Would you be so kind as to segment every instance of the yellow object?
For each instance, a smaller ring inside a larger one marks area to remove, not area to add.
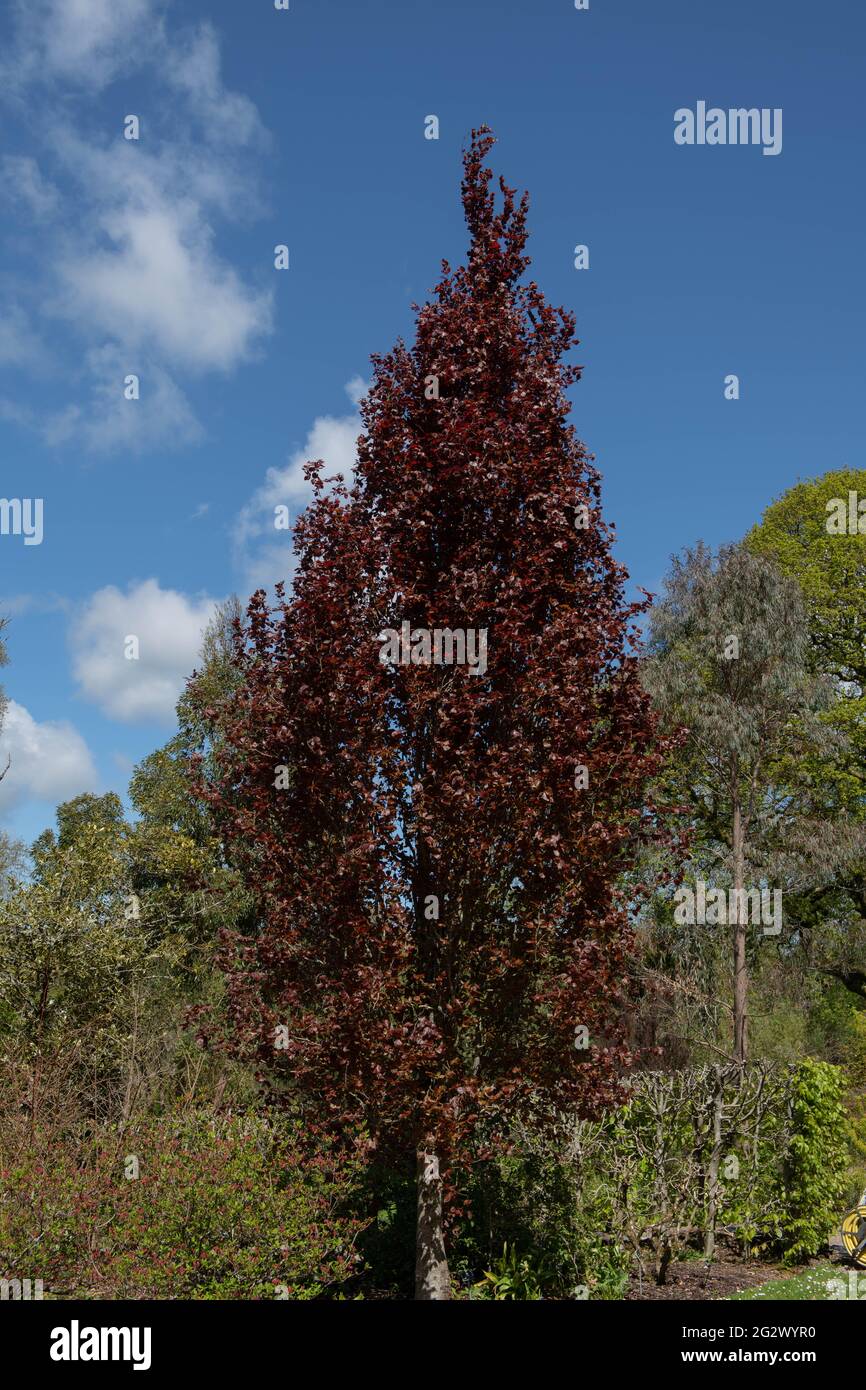
[[[843,1242],[847,1253],[858,1267],[866,1268],[866,1205],[861,1205],[847,1213],[842,1222],[841,1229]],[[865,1246],[855,1255],[855,1251],[862,1241]]]

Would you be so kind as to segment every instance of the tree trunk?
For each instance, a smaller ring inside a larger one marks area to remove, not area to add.
[[[442,1190],[438,1155],[422,1148],[417,1151],[417,1209],[415,1295],[416,1300],[450,1299],[450,1278],[444,1242]]]
[[[655,1279],[657,1286],[665,1285],[668,1270],[673,1254],[673,1248],[671,1244],[668,1240],[664,1240],[657,1256],[655,1272]]]
[[[736,918],[734,925],[734,1026],[733,1053],[737,1062],[745,1065],[747,1054],[747,987],[748,983],[746,953],[746,941],[747,913],[742,892],[744,885],[744,844],[741,809],[739,802],[735,802],[733,813],[733,837],[734,887],[737,892],[735,900],[737,905]]]
[[[714,1099],[713,1120],[713,1143],[707,1177],[707,1201],[704,1257],[708,1264],[714,1257],[719,1188],[719,1174],[722,1152],[722,1114],[724,1094],[723,1073],[719,1069],[718,1074],[717,1091]]]

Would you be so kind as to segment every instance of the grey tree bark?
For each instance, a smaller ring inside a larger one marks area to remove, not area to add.
[[[415,1296],[416,1300],[450,1299],[450,1276],[445,1249],[443,1215],[442,1184],[437,1153],[420,1148],[417,1152],[417,1206]]]

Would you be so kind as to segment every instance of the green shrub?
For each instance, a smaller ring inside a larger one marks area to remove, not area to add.
[[[537,1285],[538,1296],[548,1299],[571,1299],[582,1285],[593,1299],[620,1297],[627,1282],[628,1256],[605,1235],[610,1226],[610,1194],[605,1174],[591,1165],[579,1166],[568,1154],[567,1126],[558,1133],[542,1135],[524,1129],[515,1134],[512,1152],[479,1164],[464,1185],[469,1201],[469,1214],[455,1232],[452,1273],[458,1282],[473,1289],[472,1297],[480,1296],[479,1282],[492,1289],[495,1277],[504,1272],[503,1250],[525,1268],[525,1276],[514,1280],[514,1286],[525,1290]],[[507,1297],[536,1297],[526,1292]]]
[[[776,1178],[780,1220],[780,1245],[785,1262],[794,1263],[813,1255],[826,1243],[832,1228],[838,1225],[845,1193],[848,1158],[846,1137],[847,1117],[843,1102],[846,1078],[842,1068],[806,1057],[795,1068],[793,1106],[793,1135]]]
[[[833,1064],[806,1058],[789,1070],[785,1108],[775,1107],[749,1156],[750,1164],[746,1182],[731,1187],[720,1220],[733,1225],[754,1254],[773,1254],[792,1264],[815,1255],[825,1244],[844,1211],[849,1159],[848,1118],[843,1101],[846,1085],[845,1073]]]
[[[353,1173],[324,1151],[309,1161],[288,1122],[258,1117],[217,1118],[195,1114],[172,1121],[170,1116],[144,1123],[116,1138],[103,1133],[83,1146],[71,1142],[33,1150],[0,1171],[0,1274],[43,1279],[48,1296],[177,1299],[312,1299],[347,1282],[360,1263],[355,1248],[360,1223],[344,1213],[352,1190]]]
[[[473,1289],[473,1295],[478,1298],[487,1298],[497,1301],[539,1301],[543,1299],[542,1287],[548,1275],[545,1268],[534,1266],[531,1260],[506,1243],[503,1247],[502,1253],[491,1270],[485,1271],[483,1278]]]

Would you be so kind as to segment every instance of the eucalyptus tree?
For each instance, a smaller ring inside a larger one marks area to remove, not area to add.
[[[713,866],[731,890],[725,908],[705,920],[730,926],[733,963],[733,1057],[746,1061],[750,925],[754,926],[759,892],[798,892],[811,883],[830,881],[841,858],[854,852],[852,837],[843,833],[838,818],[828,823],[815,793],[814,767],[839,747],[841,737],[821,718],[835,700],[832,681],[811,668],[809,624],[801,589],[772,562],[740,545],[724,546],[716,556],[702,543],[673,559],[662,598],[652,607],[644,680],[667,724],[687,732],[668,779],[692,821],[695,863]],[[750,939],[796,936],[797,923],[770,921],[764,913]]]

